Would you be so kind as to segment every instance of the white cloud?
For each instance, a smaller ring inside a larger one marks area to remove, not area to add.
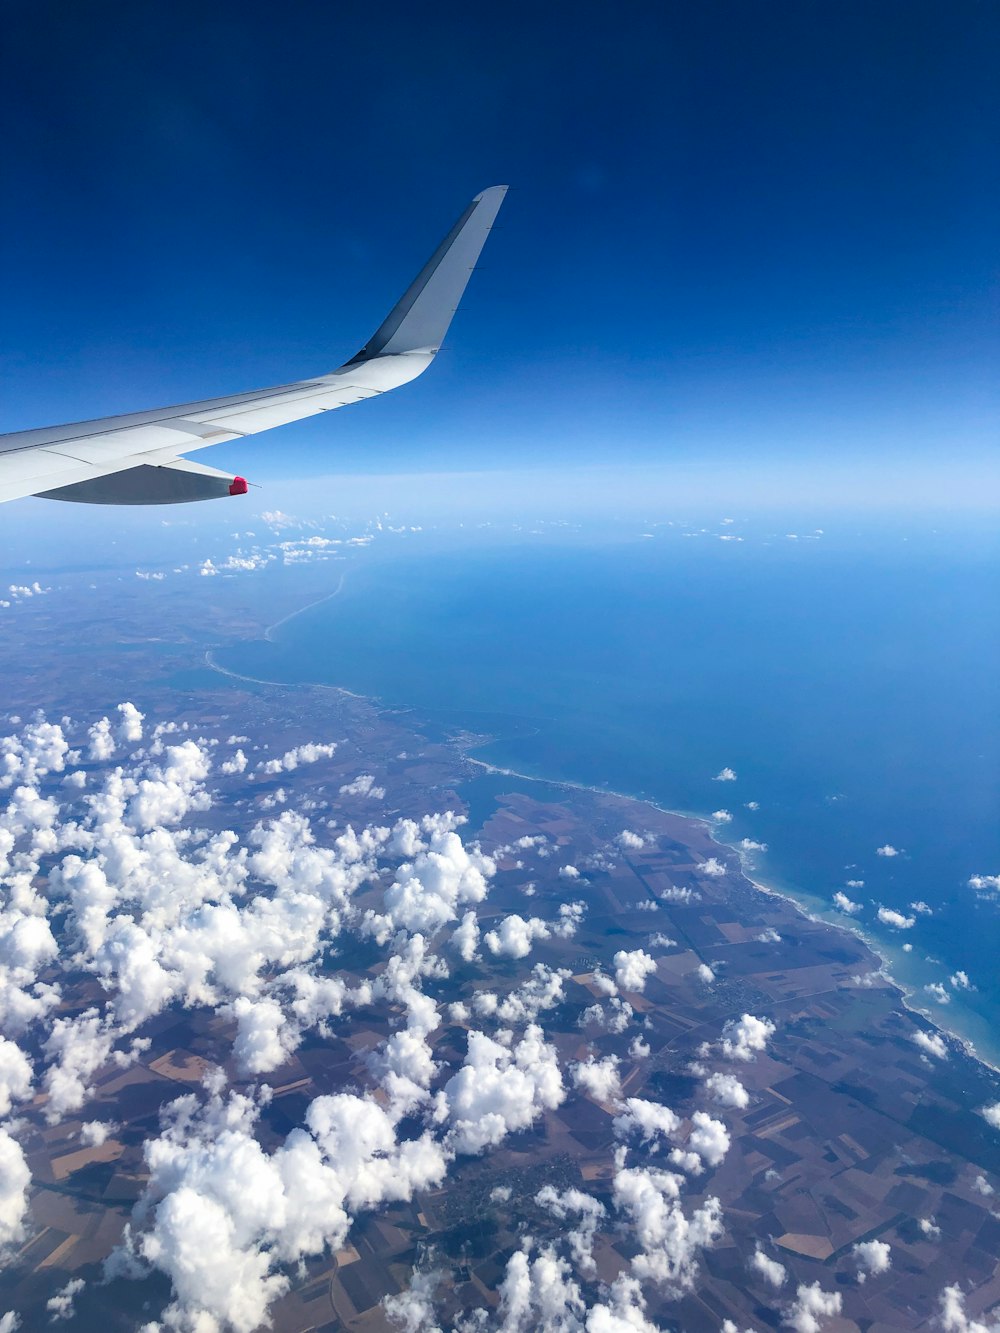
[[[628,829],[624,829],[617,835],[616,842],[621,849],[627,851],[634,850],[638,850],[644,847],[646,843],[646,837]]]
[[[973,1188],[980,1194],[986,1197],[992,1196],[995,1192],[994,1187],[991,1185],[983,1174],[979,1174],[975,1179],[973,1183]]]
[[[744,837],[737,845],[741,850],[747,853],[758,852],[764,853],[768,851],[768,846],[766,843],[754,840],[748,837]]]
[[[779,1289],[784,1283],[787,1277],[787,1271],[783,1265],[768,1256],[758,1244],[748,1264],[749,1268],[775,1289]]]
[[[933,909],[927,903],[922,900],[917,900],[909,904],[910,909],[916,913],[922,915],[933,915]]]
[[[241,773],[246,770],[248,763],[247,757],[242,749],[238,748],[230,758],[224,761],[220,766],[220,772],[225,775],[233,775]]]
[[[408,1288],[395,1295],[387,1295],[382,1302],[384,1311],[393,1324],[404,1333],[442,1333],[435,1320],[434,1299],[436,1291],[445,1275],[437,1271],[425,1271],[413,1270]]]
[[[107,717],[103,717],[90,727],[88,732],[89,740],[88,754],[90,759],[95,762],[103,762],[109,759],[115,752],[115,744],[111,730],[111,723]]]
[[[592,1055],[585,1062],[579,1061],[570,1065],[569,1070],[574,1086],[599,1101],[610,1101],[620,1094],[619,1059],[616,1055],[610,1055],[597,1061]]]
[[[809,1284],[800,1284],[797,1289],[796,1300],[784,1309],[782,1322],[796,1333],[819,1333],[825,1321],[840,1314],[842,1307],[842,1296],[839,1292],[835,1293],[826,1292],[820,1286],[819,1281]]]
[[[630,1221],[640,1251],[632,1258],[632,1271],[637,1279],[653,1281],[669,1296],[679,1296],[693,1286],[700,1251],[714,1244],[723,1234],[720,1202],[711,1196],[689,1216],[684,1213],[679,1202],[680,1177],[673,1173],[636,1168],[618,1170],[614,1178],[613,1197],[616,1210]]]
[[[546,1185],[534,1196],[536,1205],[543,1207],[561,1222],[574,1217],[578,1219],[575,1226],[565,1233],[573,1262],[582,1273],[593,1273],[595,1267],[592,1252],[595,1233],[606,1212],[600,1201],[578,1189],[572,1187],[560,1193],[551,1185]]]
[[[619,1114],[613,1119],[613,1127],[616,1137],[625,1138],[637,1132],[644,1142],[653,1142],[659,1137],[669,1138],[677,1132],[681,1124],[680,1118],[669,1108],[656,1102],[631,1096],[623,1102]]]
[[[1000,874],[993,875],[975,874],[971,876],[967,882],[969,886],[978,892],[990,893],[993,892],[1000,892]]]
[[[508,1133],[527,1128],[541,1111],[559,1106],[565,1095],[555,1049],[545,1042],[542,1029],[529,1024],[521,1041],[509,1050],[480,1032],[469,1031],[466,1058],[462,1066],[445,1085],[444,1096],[449,1124],[448,1143],[458,1152],[474,1154],[500,1142]]]
[[[947,1055],[947,1050],[944,1040],[939,1034],[919,1030],[913,1034],[912,1040],[923,1052],[938,1059],[945,1059]]]
[[[631,1059],[640,1059],[647,1058],[651,1053],[651,1047],[638,1033],[632,1040],[628,1049],[628,1054]]]
[[[293,748],[284,753],[281,757],[259,763],[257,767],[263,773],[269,775],[293,771],[303,765],[315,763],[322,759],[332,757],[337,748],[337,743],[307,743]]]
[[[730,1137],[724,1123],[713,1118],[703,1111],[695,1111],[692,1117],[692,1128],[687,1141],[688,1150],[694,1152],[710,1167],[714,1168],[721,1164],[730,1147]]]
[[[641,992],[645,989],[646,979],[649,974],[656,973],[656,961],[648,954],[641,950],[628,951],[620,950],[614,954],[615,979],[619,988],[624,991]]]
[[[648,942],[650,947],[655,948],[669,949],[678,947],[677,942],[660,931],[651,935]]]
[[[694,971],[699,980],[705,984],[709,985],[713,984],[716,979],[716,974],[710,966],[704,963],[700,963]]]
[[[738,1020],[730,1020],[724,1025],[720,1046],[723,1056],[728,1059],[746,1063],[754,1060],[756,1055],[765,1051],[768,1041],[775,1031],[775,1024],[767,1018],[760,1018],[746,1013]]]
[[[5,1117],[9,1115],[14,1102],[24,1100],[31,1095],[33,1078],[32,1068],[27,1056],[16,1043],[0,1035],[0,1116]]]
[[[998,1324],[994,1323],[987,1324],[968,1315],[965,1309],[965,1296],[958,1284],[946,1287],[941,1293],[939,1299],[939,1314],[936,1322],[938,1327],[946,1333],[997,1333]]]
[[[732,822],[733,816],[728,810],[722,809],[712,812],[711,819],[715,822],[721,824],[727,824]]]
[[[862,910],[862,904],[853,901],[844,893],[838,890],[833,896],[833,902],[837,910],[849,915],[854,915]]]
[[[716,878],[723,877],[726,873],[726,867],[715,857],[711,857],[700,863],[697,868],[700,874],[710,878]]]
[[[907,917],[896,910],[883,906],[879,906],[877,914],[879,921],[896,929],[911,929],[915,923],[915,917]]]
[[[142,727],[144,716],[133,703],[125,701],[117,706],[117,711],[122,715],[117,734],[119,741],[127,745],[133,745],[141,741],[143,732]]]
[[[981,1111],[982,1115],[991,1126],[996,1129],[1000,1129],[1000,1101],[983,1107]]]
[[[360,797],[375,800],[384,800],[386,793],[386,788],[375,785],[374,775],[368,774],[362,774],[350,782],[339,787],[339,794]]]
[[[84,1288],[86,1284],[84,1279],[80,1278],[70,1279],[46,1304],[46,1309],[50,1314],[52,1321],[70,1320],[74,1315],[74,1299]]]
[[[459,926],[452,932],[451,939],[453,945],[464,961],[468,963],[476,958],[480,935],[477,917],[475,911],[470,910],[465,913]]]
[[[496,929],[490,931],[484,936],[484,940],[491,953],[497,956],[517,959],[525,957],[529,954],[535,940],[549,938],[551,931],[549,925],[539,918],[526,919],[517,914],[512,914],[504,919]]]
[[[745,1109],[749,1103],[749,1094],[743,1084],[734,1075],[722,1073],[713,1073],[705,1080],[703,1085],[706,1092],[715,1103],[723,1107],[734,1109]]]
[[[971,982],[967,973],[962,970],[958,970],[949,978],[949,982],[952,987],[957,990],[971,990],[975,989]]]
[[[720,770],[713,780],[720,782],[728,782],[737,780],[737,774],[732,768],[727,766]]]
[[[951,1001],[951,997],[943,983],[939,982],[928,983],[924,987],[924,991],[930,995],[939,1005],[948,1005]]]
[[[876,1239],[855,1244],[852,1249],[852,1254],[858,1266],[859,1271],[858,1275],[859,1281],[863,1281],[867,1275],[879,1275],[888,1271],[891,1266],[891,1248],[888,1243]]]
[[[86,1146],[99,1146],[105,1143],[111,1134],[115,1132],[117,1128],[113,1123],[94,1120],[81,1123],[80,1132],[80,1140]]]
[[[0,1253],[22,1240],[25,1234],[25,1221],[28,1205],[27,1191],[30,1180],[30,1172],[20,1145],[5,1128],[0,1127]]]
[[[888,843],[881,846],[876,849],[876,854],[881,857],[890,858],[900,855],[900,850]]]
[[[633,1016],[633,1010],[630,1004],[619,997],[612,997],[606,1005],[600,1004],[590,1006],[584,1010],[579,1020],[579,1026],[584,1027],[594,1025],[602,1028],[611,1033],[620,1034],[625,1031]]]

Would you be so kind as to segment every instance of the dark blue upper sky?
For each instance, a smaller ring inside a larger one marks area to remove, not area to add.
[[[334,470],[497,467],[584,457],[588,462],[879,456],[892,468],[985,460],[996,438],[1000,6],[990,3],[872,0],[529,5],[272,3],[85,4],[12,0],[3,7],[2,429],[17,429],[265,385],[329,369],[360,346],[472,194],[495,182],[513,187],[440,362],[417,384],[385,399],[209,455],[263,477]]]

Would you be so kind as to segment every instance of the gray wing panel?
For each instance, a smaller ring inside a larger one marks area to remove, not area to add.
[[[438,351],[505,196],[508,186],[497,186],[484,191],[472,201],[406,292],[353,362],[362,361],[373,356],[420,350]]]

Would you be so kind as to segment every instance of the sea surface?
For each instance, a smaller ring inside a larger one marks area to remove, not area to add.
[[[376,545],[330,575],[330,597],[281,622],[268,639],[218,651],[214,659],[230,671],[267,680],[332,684],[494,737],[475,756],[530,776],[614,790],[703,816],[726,810],[732,820],[716,822],[721,841],[765,844],[745,857],[755,879],[796,897],[807,909],[863,931],[916,1004],[1000,1065],[1000,895],[971,888],[970,877],[1000,874],[1000,552],[994,532],[962,524],[900,523],[869,515],[791,529],[786,520],[650,526],[646,533],[575,529],[504,535],[480,531]],[[831,910],[838,889],[861,907],[852,919]],[[900,928],[879,920],[880,906],[914,924]]]

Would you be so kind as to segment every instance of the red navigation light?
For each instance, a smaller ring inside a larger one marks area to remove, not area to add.
[[[248,482],[242,477],[238,476],[234,478],[229,487],[229,495],[240,495],[248,493]]]

